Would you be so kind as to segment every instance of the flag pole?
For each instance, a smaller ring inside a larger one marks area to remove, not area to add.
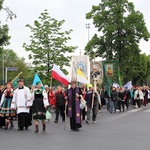
[[[22,72],[21,72],[10,82],[12,83],[16,78],[22,74]],[[4,91],[6,87],[7,86],[3,86],[5,87],[1,90]]]
[[[21,72],[10,82],[12,82],[22,74],[22,72]]]
[[[65,97],[65,117],[64,130],[66,130],[67,118],[67,108],[68,102],[67,98],[69,97]],[[68,83],[67,90],[69,88],[69,84]]]
[[[52,76],[50,79],[50,88],[52,88]]]

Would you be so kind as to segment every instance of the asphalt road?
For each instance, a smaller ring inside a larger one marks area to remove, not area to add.
[[[82,123],[83,127],[78,131],[71,131],[69,125],[69,119],[67,119],[66,128],[64,131],[64,122],[59,121],[58,125],[54,123],[54,113],[52,113],[52,119],[47,125],[47,131],[43,133],[41,123],[40,126],[40,130],[38,134],[34,134],[34,126],[31,126],[28,131],[17,131],[17,122],[15,122],[15,128],[10,130],[0,129],[0,150],[150,150],[150,105],[146,109],[142,107],[141,109],[132,109],[123,113],[116,112],[115,114],[110,114],[104,107],[102,112],[98,113],[97,120],[96,124],[90,124]]]

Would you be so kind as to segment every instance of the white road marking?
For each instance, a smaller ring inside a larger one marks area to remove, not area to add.
[[[142,109],[143,108],[138,108],[140,109],[134,109],[126,112],[118,115],[116,116],[111,117],[102,121],[103,122],[110,122],[124,117],[131,114],[136,112]]]
[[[146,110],[143,112],[150,112],[150,109]]]

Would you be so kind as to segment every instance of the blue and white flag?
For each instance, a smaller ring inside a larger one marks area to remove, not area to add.
[[[128,83],[124,85],[124,88],[131,89],[132,87],[132,81],[129,81]]]
[[[121,86],[117,83],[113,83],[113,87],[118,88]]]
[[[37,82],[41,82],[42,86],[43,89],[43,85],[42,82],[37,73],[36,73],[34,77],[33,84],[35,87]]]

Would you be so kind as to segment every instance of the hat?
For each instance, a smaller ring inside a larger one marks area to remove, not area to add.
[[[24,79],[20,78],[20,80],[19,78],[17,82],[24,82]]]
[[[37,81],[36,84],[37,85],[41,83],[40,81]]]
[[[92,84],[88,84],[88,88],[90,88],[94,86]]]

